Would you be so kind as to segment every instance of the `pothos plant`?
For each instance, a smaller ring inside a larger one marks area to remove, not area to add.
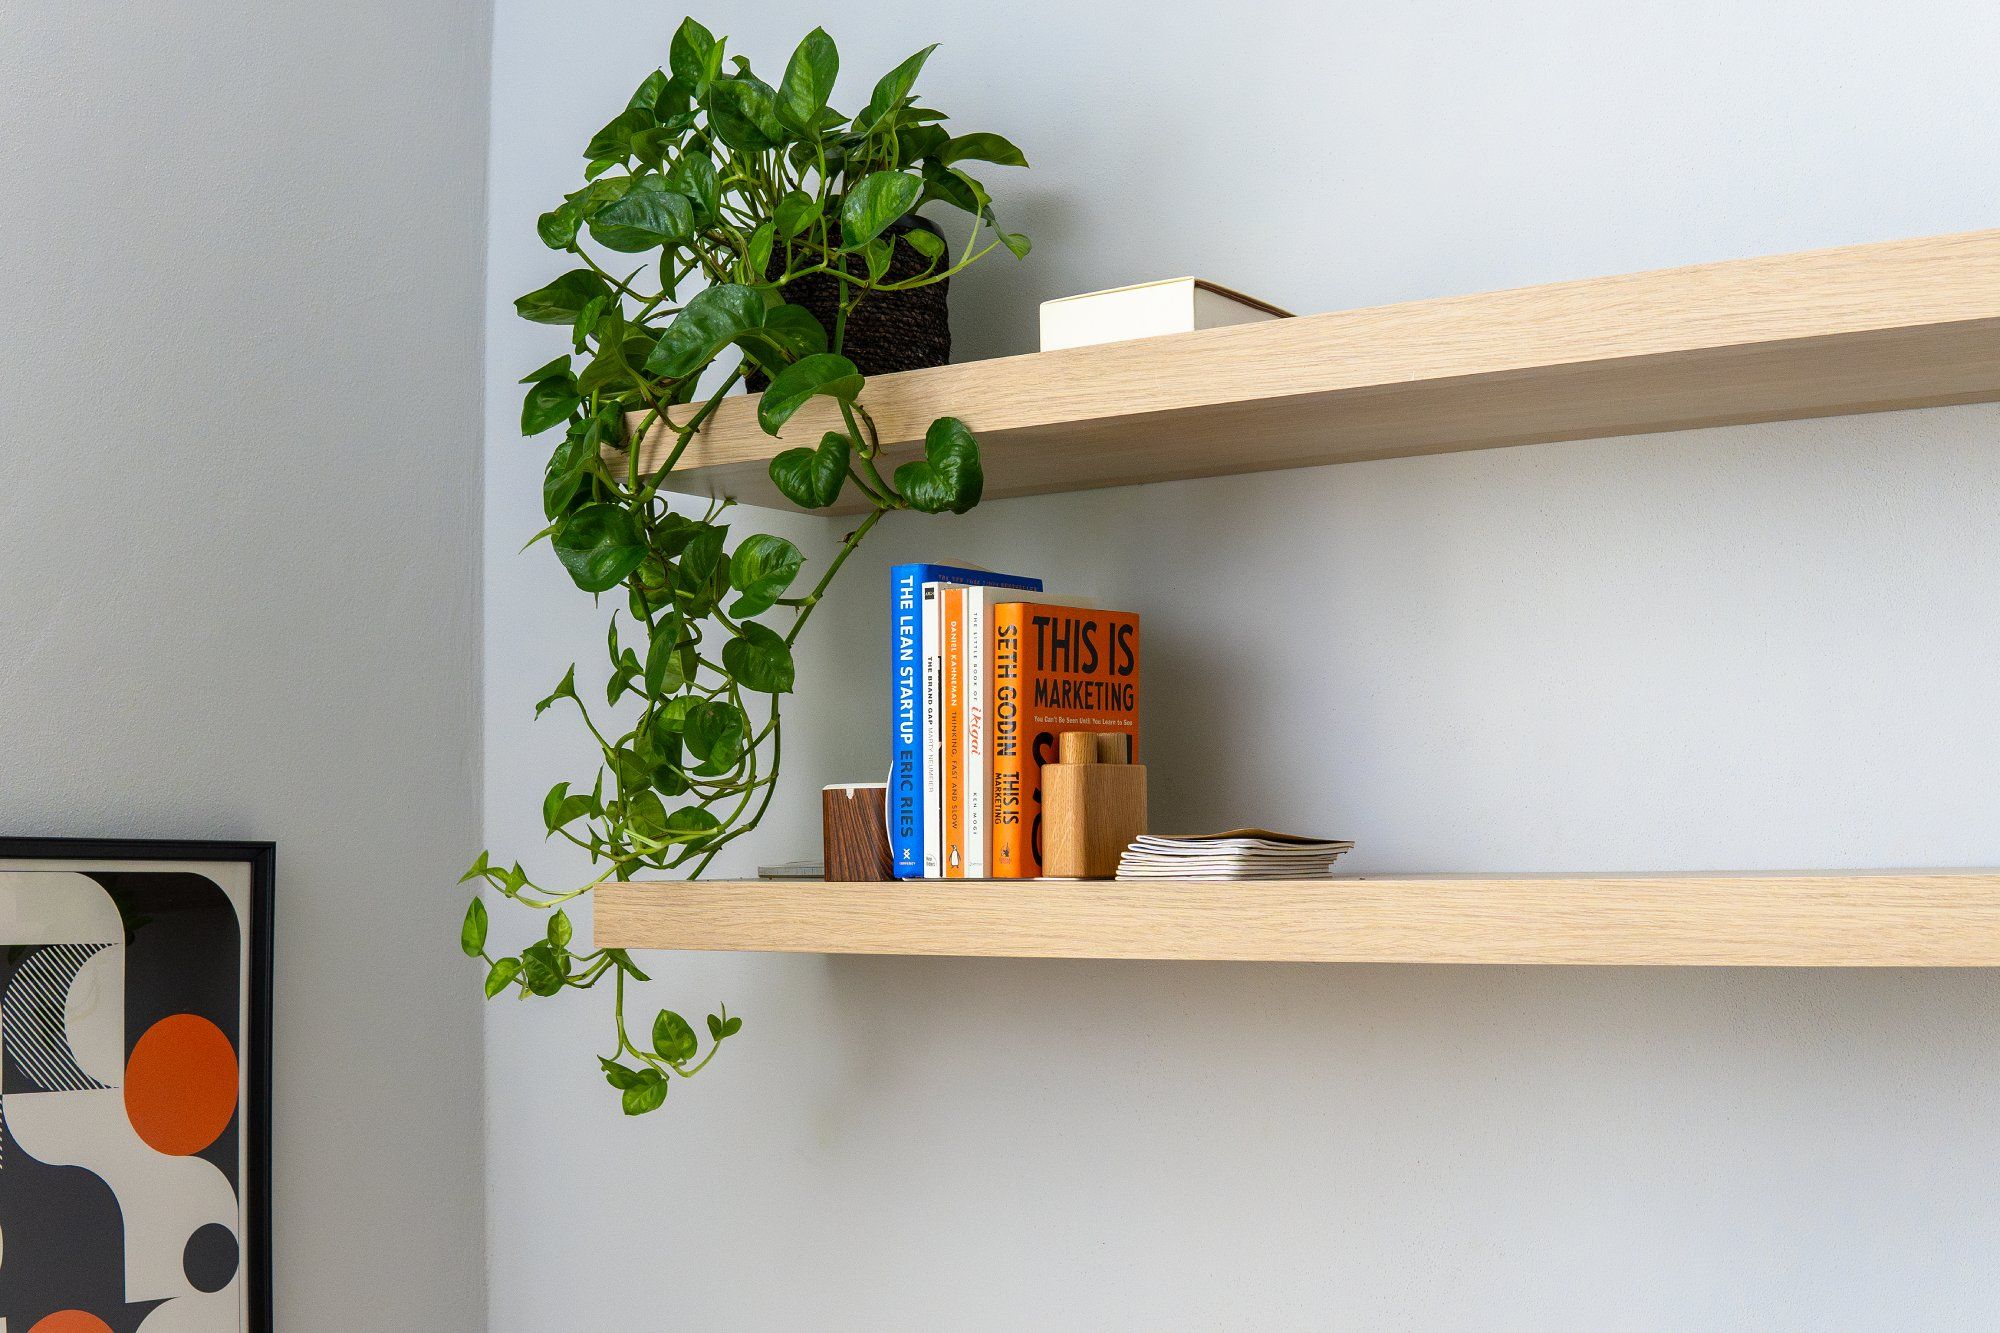
[[[667,69],[654,71],[587,146],[584,184],[538,220],[539,238],[575,266],[515,303],[522,318],[567,329],[568,349],[524,378],[523,434],[561,433],[545,467],[542,533],[579,590],[613,597],[602,707],[579,692],[575,665],[534,711],[573,710],[600,752],[595,777],[555,783],[542,803],[546,834],[586,851],[598,873],[579,887],[547,887],[482,850],[461,882],[479,882],[462,925],[462,950],[485,964],[485,994],[546,997],[611,981],[614,1033],[600,1067],[630,1115],[658,1109],[675,1077],[692,1077],[742,1025],[724,1006],[707,1017],[708,1051],[691,1023],[667,1009],[635,1033],[627,1015],[627,983],[648,980],[623,949],[576,950],[565,906],[606,882],[670,870],[697,878],[729,843],[755,828],[771,802],[781,755],[781,699],[795,687],[794,647],[841,565],[888,512],[966,513],[983,488],[978,446],[962,421],[942,416],[927,429],[922,457],[883,474],[880,436],[864,402],[864,377],[844,351],[849,315],[861,304],[950,278],[998,247],[1024,257],[1028,240],[999,226],[985,188],[964,164],[1027,165],[1017,148],[994,133],[951,135],[912,92],[931,47],[891,69],[852,117],[829,107],[839,63],[834,41],[817,28],[799,44],[775,89],[692,18],[671,39]],[[803,510],[825,509],[851,486],[868,508],[801,591],[805,555],[790,541],[768,532],[732,537],[723,500],[693,514],[672,508],[663,489],[698,430],[751,370],[768,378],[755,414],[773,437],[811,399],[831,399],[840,428],[775,456],[769,470],[777,490]],[[490,951],[485,891],[548,914],[544,936],[513,955]],[[788,286],[807,278],[838,283],[832,327],[787,297]],[[937,231],[899,224],[932,203],[963,213],[965,240],[955,251]],[[890,277],[896,246],[914,252],[906,262]]]

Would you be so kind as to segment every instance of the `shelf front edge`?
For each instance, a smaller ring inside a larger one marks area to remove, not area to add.
[[[860,954],[1322,962],[1696,966],[2000,967],[2000,870],[1724,875],[1421,877],[1222,883],[908,880],[886,883],[723,881],[606,885],[595,894],[595,936],[600,947]]]

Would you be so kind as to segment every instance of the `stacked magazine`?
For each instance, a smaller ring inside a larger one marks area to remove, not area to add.
[[[1324,839],[1257,829],[1237,829],[1209,835],[1178,836],[1141,834],[1121,856],[1117,874],[1118,879],[1162,880],[1167,879],[1225,880],[1299,879],[1331,876],[1336,858],[1353,847],[1352,841]]]

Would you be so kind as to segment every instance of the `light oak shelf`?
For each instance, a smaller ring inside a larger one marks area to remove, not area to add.
[[[1003,358],[873,378],[864,394],[892,465],[914,455],[935,416],[959,415],[979,434],[990,498],[1493,447],[2000,399],[2000,230],[1737,261],[1318,315],[1136,341]],[[672,489],[784,505],[766,476],[771,456],[838,426],[837,413],[822,399],[800,412],[779,442],[760,433],[751,397],[729,399],[682,458]],[[666,435],[657,429],[641,444],[646,467],[660,462]]]
[[[613,884],[595,894],[595,938],[599,947],[863,954],[1321,962],[1870,967],[2000,966],[2000,869],[1772,874],[1570,875],[1377,877],[1265,882],[900,881],[885,883],[762,881]]]

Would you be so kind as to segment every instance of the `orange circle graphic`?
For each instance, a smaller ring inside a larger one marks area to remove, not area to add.
[[[38,1321],[28,1333],[112,1333],[110,1327],[100,1318],[82,1311],[72,1309],[53,1313]]]
[[[127,1065],[124,1096],[128,1118],[141,1139],[163,1155],[190,1156],[212,1145],[229,1125],[237,1105],[239,1076],[236,1055],[226,1035],[215,1024],[199,1016],[185,1013],[168,1016],[155,1024],[136,1043]]]

